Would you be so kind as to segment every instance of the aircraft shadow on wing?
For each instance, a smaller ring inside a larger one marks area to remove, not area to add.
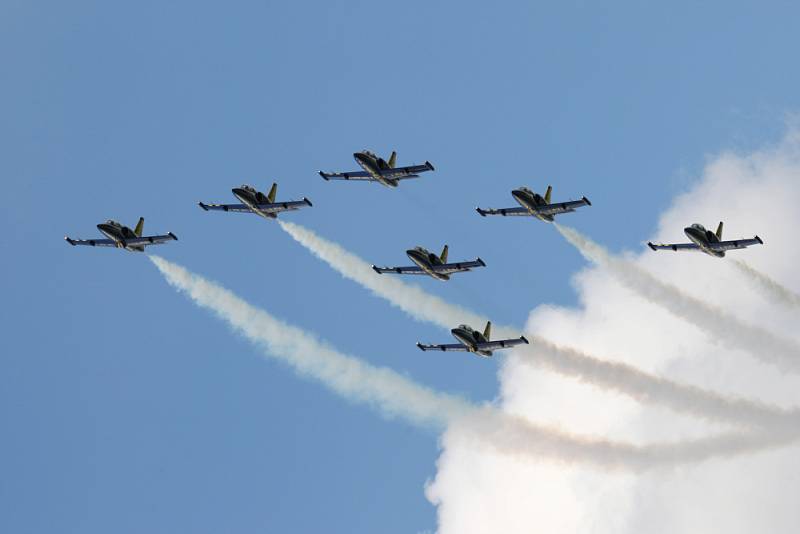
[[[427,275],[441,281],[449,280],[451,274],[462,272],[466,272],[478,267],[485,267],[485,262],[480,258],[470,261],[448,263],[448,248],[446,244],[439,256],[420,246],[405,251],[409,258],[415,265],[400,267],[379,267],[372,264],[372,268],[377,274],[389,273],[413,275]]]
[[[396,167],[396,152],[393,151],[388,161],[367,150],[364,150],[353,154],[354,159],[363,170],[348,172],[335,172],[331,173],[319,171],[320,176],[326,180],[339,180],[376,182],[391,188],[397,187],[400,180],[418,178],[420,173],[434,170],[433,165],[427,161],[423,164],[400,167]]]
[[[551,203],[552,186],[548,186],[544,197],[526,187],[521,187],[512,191],[512,196],[520,206],[516,207],[495,209],[491,208],[485,209],[479,207],[475,210],[482,216],[492,215],[511,216],[531,216],[546,222],[553,222],[556,215],[573,212],[578,208],[584,206],[591,206],[591,202],[584,196],[581,200],[556,203]]]

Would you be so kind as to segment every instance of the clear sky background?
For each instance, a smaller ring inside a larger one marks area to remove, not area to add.
[[[315,207],[285,216],[377,264],[406,263],[405,249],[418,244],[436,250],[448,242],[452,259],[482,257],[489,267],[448,282],[415,281],[451,301],[481,310],[503,323],[522,324],[533,306],[545,302],[569,304],[576,300],[569,278],[584,262],[548,225],[525,219],[481,219],[474,206],[513,206],[509,190],[523,184],[540,191],[552,183],[556,200],[588,196],[594,203],[568,220],[614,250],[639,249],[655,227],[657,214],[692,183],[707,156],[724,149],[747,149],[780,138],[787,115],[800,106],[800,74],[796,67],[800,10],[792,3],[710,2],[644,6],[639,2],[594,3],[346,2],[47,2],[6,0],[0,4],[0,182],[3,199],[0,328],[0,532],[417,532],[435,528],[435,509],[424,499],[423,486],[436,470],[437,436],[352,405],[262,356],[221,322],[170,289],[144,255],[67,246],[62,236],[97,237],[96,224],[110,217],[131,225],[144,215],[146,232],[174,231],[181,240],[156,252],[222,284],[266,310],[333,343],[340,350],[401,371],[428,385],[482,402],[495,396],[497,361],[455,355],[422,354],[415,341],[448,342],[445,332],[413,321],[314,259],[275,225],[254,216],[202,212],[196,202],[233,202],[230,188],[247,182],[264,191],[277,180],[280,198],[310,197]],[[315,171],[356,169],[351,153],[365,147],[384,155],[395,149],[399,165],[432,161],[437,170],[394,190],[366,183],[324,182]]]

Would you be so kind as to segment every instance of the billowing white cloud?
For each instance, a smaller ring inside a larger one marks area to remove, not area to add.
[[[727,237],[761,235],[766,245],[732,253],[722,261],[701,254],[641,251],[624,255],[632,266],[674,287],[691,300],[665,306],[662,294],[647,296],[642,287],[620,282],[620,275],[603,266],[591,266],[574,277],[582,306],[576,309],[541,305],[532,311],[526,328],[558,344],[707,389],[789,407],[799,404],[798,376],[781,371],[795,369],[793,350],[799,339],[797,312],[730,260],[739,259],[789,292],[798,294],[800,250],[794,245],[800,214],[800,133],[791,130],[779,145],[745,155],[725,153],[709,162],[694,188],[679,197],[661,217],[654,241],[672,241],[683,238],[682,228],[697,221],[711,228],[724,219]],[[602,472],[586,466],[566,466],[494,453],[478,446],[457,428],[445,433],[436,476],[427,487],[428,498],[438,506],[440,533],[593,532],[603,533],[796,532],[800,517],[796,494],[800,465],[800,449],[796,446],[640,474]],[[716,424],[639,403],[628,397],[530,365],[523,354],[511,353],[500,373],[502,409],[532,420],[618,439],[647,440],[698,438],[720,430]],[[706,311],[721,311],[723,318],[702,316]],[[754,334],[764,334],[764,344],[749,336]],[[709,309],[693,307],[696,302],[704,303]]]
[[[556,224],[557,230],[587,258],[601,266],[614,276],[616,280],[635,292],[641,297],[662,307],[682,319],[692,323],[714,337],[721,343],[733,349],[748,350],[754,357],[777,366],[782,370],[796,373],[800,372],[800,345],[779,335],[741,320],[731,313],[688,294],[680,288],[663,280],[630,260],[617,258],[607,252],[604,248],[574,229]],[[753,277],[751,273],[759,273],[753,269],[749,272],[751,280],[761,280],[767,276]]]

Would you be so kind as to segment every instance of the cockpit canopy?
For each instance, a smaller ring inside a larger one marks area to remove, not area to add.
[[[457,327],[460,329],[468,331],[472,331],[473,329],[469,326],[465,324],[462,324]]]
[[[378,157],[377,155],[370,151],[365,149],[360,152],[363,154],[377,159]]]
[[[691,228],[698,230],[702,232],[705,232],[706,230],[704,226],[700,224],[696,223],[695,223],[691,225]]]
[[[412,249],[414,250],[423,253],[423,254],[427,254],[428,252],[426,249],[420,246],[417,246]]]
[[[523,187],[519,187],[519,190],[524,192],[532,196],[534,195],[534,192],[530,189],[528,187],[522,186]]]
[[[120,227],[122,227],[121,223],[118,222],[110,219],[106,221],[106,224],[113,226]]]
[[[241,189],[248,191],[252,193],[256,193],[256,189],[251,186],[247,184],[244,184],[240,186],[240,190]]]

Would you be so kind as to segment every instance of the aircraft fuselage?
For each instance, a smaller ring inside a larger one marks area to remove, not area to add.
[[[108,222],[98,224],[97,227],[99,231],[109,239],[116,243],[117,248],[123,248],[129,251],[136,252],[144,252],[144,246],[128,246],[126,242],[127,239],[132,239],[137,237],[133,230],[128,227],[112,221],[106,221]]]
[[[544,214],[541,213],[535,208],[547,205],[547,203],[541,195],[522,189],[516,189],[512,191],[512,195],[515,200],[533,216],[544,222],[554,222],[554,215]]]
[[[243,186],[238,188],[233,188],[232,193],[244,204],[252,210],[256,214],[268,219],[277,219],[276,215],[273,213],[268,213],[261,211],[258,207],[258,205],[268,203],[268,199],[264,194],[259,192],[252,188]]]
[[[436,272],[432,267],[436,265],[441,265],[442,263],[441,258],[421,247],[418,248],[407,250],[406,253],[410,260],[424,271],[425,273],[434,278],[441,281],[446,281],[450,279],[450,276],[446,274]]]
[[[725,257],[725,251],[714,250],[708,246],[711,244],[719,242],[718,236],[709,230],[705,229],[702,225],[697,224],[685,228],[684,231],[688,238],[699,247],[700,251],[712,256],[720,258]]]
[[[451,329],[451,334],[462,344],[467,347],[468,351],[484,357],[492,357],[492,351],[477,349],[477,344],[487,342],[487,340],[482,333],[464,325]]]
[[[362,152],[355,152],[353,156],[358,165],[372,177],[376,181],[387,187],[394,188],[398,186],[398,180],[384,177],[380,171],[390,169],[388,163],[382,158],[370,153]]]

